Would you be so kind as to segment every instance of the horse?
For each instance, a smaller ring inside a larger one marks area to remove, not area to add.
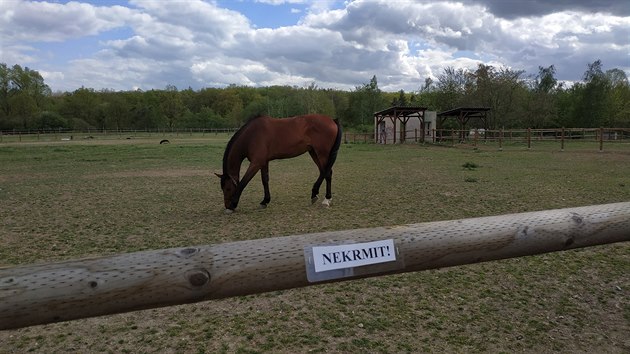
[[[271,199],[268,183],[269,179],[269,161],[296,157],[308,152],[319,169],[319,175],[312,188],[311,199],[311,205],[317,201],[320,187],[324,180],[326,181],[326,192],[323,206],[329,206],[332,199],[331,185],[332,177],[332,167],[335,162],[341,142],[342,130],[338,120],[324,115],[314,114],[305,115],[279,119],[263,115],[258,115],[251,118],[234,134],[227,144],[223,157],[223,169],[222,174],[214,174],[220,178],[220,184],[224,197],[225,213],[231,213],[236,209],[242,192],[256,173],[260,170],[264,192],[264,197],[260,204],[260,208],[266,208]],[[249,161],[249,165],[244,175],[240,178],[241,165],[246,157]]]

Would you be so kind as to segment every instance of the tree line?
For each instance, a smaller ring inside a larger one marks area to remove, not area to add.
[[[159,90],[131,91],[98,90],[82,87],[72,92],[53,92],[37,71],[19,65],[9,66],[0,62],[0,130],[83,129],[106,130],[141,129],[228,128],[238,127],[251,116],[258,114],[283,117],[312,113],[326,114],[338,118],[347,129],[359,131],[373,131],[373,113],[393,105],[426,107],[439,112],[458,107],[489,107],[486,129],[581,127],[630,127],[630,85],[625,72],[619,69],[603,71],[601,60],[589,63],[581,81],[568,85],[557,80],[555,66],[541,67],[535,76],[526,76],[524,71],[481,64],[474,71],[446,67],[435,80],[427,78],[415,92],[384,92],[379,88],[376,76],[348,91],[322,88],[313,83],[305,87],[287,86],[254,87],[233,85],[223,88],[179,89],[171,85]]]

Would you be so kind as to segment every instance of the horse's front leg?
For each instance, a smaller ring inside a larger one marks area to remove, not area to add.
[[[268,163],[261,168],[261,177],[264,190],[264,197],[260,205],[261,208],[266,208],[268,203],[269,203],[271,198],[269,188],[269,174]]]
[[[235,210],[238,204],[241,195],[244,189],[254,176],[261,168],[258,164],[250,163],[247,170],[242,179],[238,182],[237,186],[236,191],[232,197],[229,209],[231,210]]]

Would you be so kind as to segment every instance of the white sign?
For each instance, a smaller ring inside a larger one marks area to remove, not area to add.
[[[315,272],[320,272],[338,269],[349,268],[387,262],[395,261],[396,257],[394,243],[394,239],[385,240],[363,243],[327,246],[314,246],[312,250]]]

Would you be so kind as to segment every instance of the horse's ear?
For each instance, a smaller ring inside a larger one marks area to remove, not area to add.
[[[214,173],[217,177],[221,178],[224,176],[222,174]]]

